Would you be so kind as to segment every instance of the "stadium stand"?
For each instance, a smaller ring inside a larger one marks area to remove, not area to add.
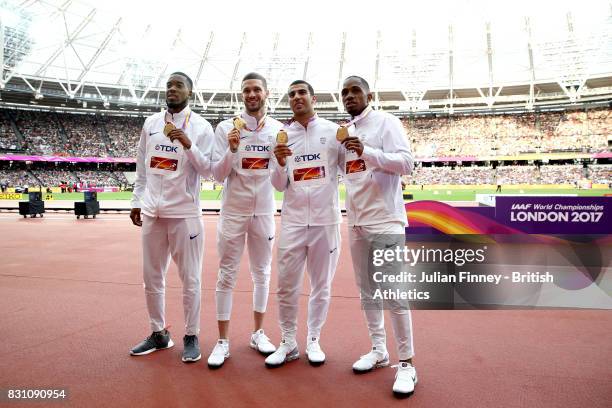
[[[567,152],[602,152],[608,150],[608,139],[612,125],[611,110],[606,108],[586,111],[533,113],[513,115],[480,115],[433,117],[418,117],[403,119],[403,123],[411,139],[413,149],[417,157],[492,156],[526,153]]]
[[[604,165],[591,166],[589,169],[590,173],[589,177],[594,183],[612,185],[612,165],[608,164]]]
[[[138,143],[142,127],[145,119],[141,117],[111,117],[107,116],[103,118],[103,122],[110,140],[109,152],[115,157],[135,157],[137,152]]]
[[[19,142],[17,136],[11,127],[10,119],[6,117],[4,111],[0,111],[0,150],[17,150],[19,146]]]
[[[96,116],[92,115],[83,115],[63,114],[58,116],[66,134],[68,143],[72,155],[80,157],[108,157],[108,151],[104,139],[102,128],[98,126]]]
[[[582,152],[603,152],[608,150],[608,140],[612,126],[612,110],[607,108],[582,111],[531,113],[511,115],[425,116],[417,116],[401,119],[411,140],[413,151],[417,158],[436,158],[466,156],[480,157],[510,155],[525,153]],[[14,117],[15,124],[23,136],[28,153],[42,155],[67,155],[105,157],[135,157],[141,128],[144,121],[144,117],[87,115],[14,110],[8,117],[4,111],[0,116],[0,148],[18,147],[18,140],[7,118]],[[219,121],[211,121],[214,127]]]
[[[44,155],[65,155],[69,148],[62,137],[59,125],[54,113],[50,112],[27,111],[23,110],[18,110],[14,111],[10,111],[9,117],[13,119],[19,132],[23,135],[24,143],[23,148],[31,154]]]
[[[492,184],[575,184],[586,178],[597,184],[611,184],[611,166],[605,159],[585,167],[581,164],[566,164],[571,161],[537,165],[508,159],[494,166],[489,163],[491,157],[529,153],[593,153],[609,151],[608,140],[612,126],[612,110],[608,108],[576,111],[525,113],[521,114],[430,116],[417,115],[402,119],[412,143],[412,149],[418,159],[438,158],[437,164],[425,163],[417,165],[413,175],[405,178],[407,184],[422,185],[448,184],[465,185]],[[135,158],[144,116],[117,116],[2,109],[0,113],[0,149],[16,149],[20,147],[20,135],[24,142],[22,147],[28,154],[41,155],[112,157]],[[89,186],[127,186],[128,182],[123,173],[128,168],[108,167],[96,168],[91,166],[57,167],[51,163],[30,169],[18,166],[9,169],[1,167],[0,180],[11,186],[37,185],[50,186],[78,183]],[[442,160],[446,157],[463,157],[470,156],[473,165],[462,165],[455,160]],[[215,127],[220,120],[214,120],[210,122]],[[479,162],[473,158],[489,158]]]

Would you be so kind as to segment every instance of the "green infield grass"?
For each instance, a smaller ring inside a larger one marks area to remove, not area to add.
[[[442,188],[428,188],[421,190],[419,185],[412,188],[408,187],[404,192],[406,194],[412,194],[414,200],[466,201],[474,201],[477,193],[484,194],[495,194],[495,188],[488,189]],[[531,188],[527,189],[504,187],[501,194],[576,194],[580,196],[601,196],[605,194],[612,194],[612,189],[598,189],[586,190],[569,188],[565,189],[561,189]],[[129,200],[133,197],[131,192],[109,192],[105,193],[97,193],[98,200]],[[68,200],[79,201],[83,199],[83,193],[57,193],[52,195],[55,200]],[[209,190],[200,192],[200,196],[202,200],[220,200],[221,194],[221,190],[213,191]],[[283,194],[276,191],[275,198],[282,201]],[[344,200],[345,196],[345,192],[342,187],[340,190],[340,199]]]

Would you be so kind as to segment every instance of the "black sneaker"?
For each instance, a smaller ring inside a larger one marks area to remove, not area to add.
[[[154,332],[148,337],[143,341],[133,348],[131,349],[130,354],[136,356],[141,355],[145,355],[153,352],[159,350],[170,348],[174,346],[174,344],[170,337],[170,333],[165,329],[162,331]]]
[[[185,335],[183,339],[184,345],[184,349],[182,357],[182,361],[187,363],[194,362],[200,360],[201,354],[198,339],[196,335]]]

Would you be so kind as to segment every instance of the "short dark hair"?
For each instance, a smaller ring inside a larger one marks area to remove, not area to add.
[[[360,82],[362,82],[361,83],[365,89],[365,90],[368,94],[370,91],[370,87],[367,81],[363,78],[359,76],[355,75],[352,75],[345,78],[344,82],[345,82],[350,79],[354,79]]]
[[[190,89],[193,89],[193,82],[191,78],[186,74],[182,72],[178,71],[171,73],[169,77],[171,77],[177,75],[183,76],[186,79]]]
[[[263,83],[264,89],[267,90],[267,82],[265,78],[260,74],[255,72],[252,72],[248,73],[243,77],[242,82],[243,82],[247,80],[253,80],[251,79],[259,80]]]
[[[294,85],[304,84],[306,85],[311,96],[313,96],[315,95],[314,90],[311,84],[304,80],[295,80],[288,86],[290,87]]]

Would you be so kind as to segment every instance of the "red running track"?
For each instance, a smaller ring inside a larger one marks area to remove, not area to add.
[[[352,374],[351,364],[370,347],[352,274],[344,224],[341,259],[333,287],[333,299],[321,343],[329,358],[324,366],[313,368],[303,357],[278,369],[266,369],[261,356],[247,346],[251,327],[251,282],[244,259],[236,291],[231,332],[231,357],[220,370],[208,370],[205,360],[217,337],[214,304],[217,258],[215,248],[216,216],[204,216],[206,236],[201,344],[204,359],[190,366],[181,362],[183,327],[180,283],[173,265],[170,270],[167,294],[167,317],[177,347],[141,357],[130,357],[127,351],[149,333],[141,276],[140,231],[123,215],[102,215],[96,220],[77,220],[67,215],[48,215],[43,219],[22,219],[14,213],[0,215],[0,311],[3,333],[0,343],[0,388],[67,388],[70,397],[64,402],[0,402],[0,406],[117,407],[200,407],[267,406],[319,407],[334,406],[491,407],[612,407],[612,311],[417,311],[413,313],[419,382],[415,394],[407,400],[394,400],[391,390],[395,370],[386,368],[360,376]],[[277,323],[276,270],[274,266],[266,330],[276,344],[280,338]],[[301,297],[299,342],[304,351],[306,296]],[[388,345],[395,360],[394,343],[390,335]]]

